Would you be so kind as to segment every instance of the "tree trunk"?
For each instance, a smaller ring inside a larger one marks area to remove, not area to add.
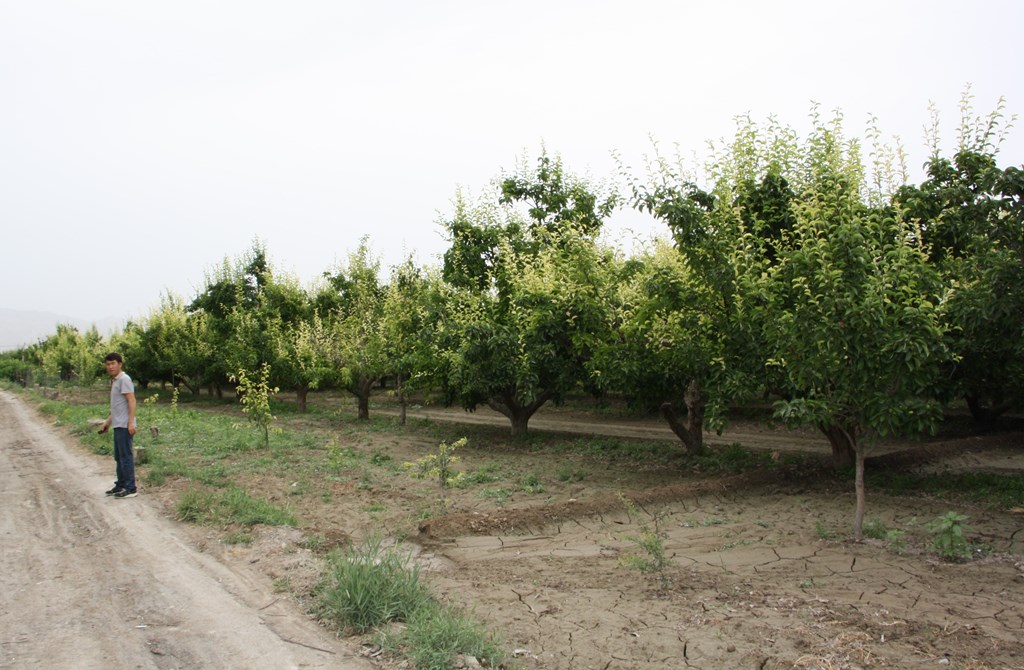
[[[358,420],[369,420],[369,400],[374,380],[365,378],[360,378],[355,390],[352,392],[358,397]]]
[[[975,429],[981,431],[987,431],[993,429],[998,418],[1012,407],[1012,403],[1005,402],[999,403],[993,403],[992,406],[986,406],[978,396],[974,395],[966,395],[965,399],[971,413]]]
[[[309,390],[309,384],[299,384],[296,389],[296,393],[298,410],[301,414],[307,412],[307,398]]]
[[[511,435],[513,439],[522,439],[526,437],[528,433],[528,423],[531,416],[522,412],[518,412],[510,417],[511,425]]]
[[[399,403],[400,411],[399,417],[400,419],[400,425],[406,425],[407,415],[407,404],[404,392],[403,375],[400,373],[396,375],[396,391]]]
[[[820,425],[820,430],[825,434],[832,448],[833,465],[836,470],[847,468],[855,464],[856,456],[855,450],[856,438],[856,429],[842,426],[838,424]]]
[[[509,391],[498,397],[489,399],[487,403],[489,407],[509,418],[511,425],[511,434],[514,439],[526,438],[528,431],[528,423],[533,414],[553,396],[550,392],[544,392],[533,402],[523,406],[516,400],[514,392]]]
[[[856,508],[854,520],[854,537],[859,542],[863,537],[863,523],[866,505],[866,496],[864,480],[865,450],[865,446],[860,442],[855,446],[856,461],[855,474]]]
[[[704,453],[703,436],[703,424],[706,404],[696,380],[692,380],[684,393],[684,402],[687,409],[685,423],[679,419],[672,402],[666,402],[662,404],[661,411],[669,426],[672,430],[682,441],[689,454],[697,456]]]

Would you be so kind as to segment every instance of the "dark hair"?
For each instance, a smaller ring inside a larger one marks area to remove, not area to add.
[[[115,352],[111,352],[106,355],[104,359],[107,362],[111,361],[115,361],[123,365],[123,358],[119,353]]]

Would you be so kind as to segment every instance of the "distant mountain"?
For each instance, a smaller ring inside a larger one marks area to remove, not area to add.
[[[110,317],[96,321],[89,321],[55,313],[6,309],[0,307],[0,351],[6,351],[33,344],[56,332],[58,324],[71,324],[83,332],[95,324],[100,333],[107,335],[123,327],[125,321]]]

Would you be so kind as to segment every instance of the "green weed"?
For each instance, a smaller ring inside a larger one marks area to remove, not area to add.
[[[478,493],[479,497],[486,499],[490,499],[500,506],[510,498],[513,493],[504,487],[493,487],[483,489]]]
[[[300,546],[314,553],[320,554],[324,551],[327,543],[326,537],[323,534],[315,533],[313,534],[306,534],[300,544]]]
[[[328,446],[328,453],[326,463],[328,471],[334,473],[341,473],[360,466],[363,457],[361,453],[349,447],[340,447],[337,442],[332,440]]]
[[[665,570],[669,563],[669,559],[666,555],[664,543],[667,534],[660,530],[659,525],[666,513],[652,515],[653,527],[642,520],[637,521],[641,533],[627,537],[636,545],[640,552],[626,555],[620,559],[620,564],[637,570],[644,574],[657,574],[663,588],[667,586],[668,581]],[[640,516],[635,503],[624,496],[620,496],[631,518]]]
[[[884,540],[889,532],[889,530],[882,521],[875,519],[865,521],[862,525],[862,533],[864,537],[875,539]]]
[[[906,548],[905,531],[897,529],[888,528],[881,520],[875,519],[865,521],[862,525],[862,533],[864,537],[880,540],[884,541],[887,549],[892,552],[898,554],[903,554]]]
[[[537,475],[531,473],[522,477],[520,481],[520,485],[523,491],[530,494],[541,493],[545,491],[543,484]]]
[[[577,468],[574,469],[568,466],[562,466],[558,469],[557,478],[560,482],[576,482],[583,481],[586,477],[586,472],[581,469]]]
[[[460,487],[463,487],[475,484],[483,484],[492,483],[500,480],[501,476],[498,472],[500,468],[497,464],[492,463],[484,466],[476,470],[466,472],[460,482]]]
[[[371,537],[358,547],[351,546],[340,552],[332,552],[328,557],[328,572],[318,589],[318,608],[321,614],[342,628],[360,633],[379,627],[391,621],[409,621],[414,612],[426,606],[430,599],[426,586],[420,579],[419,568],[413,562],[410,554],[383,547],[380,537]]]
[[[906,551],[905,535],[904,531],[896,529],[891,529],[886,532],[885,539],[887,548],[894,553],[898,554],[902,554]]]
[[[969,559],[972,554],[972,548],[964,534],[970,528],[962,524],[968,517],[954,511],[950,511],[945,514],[926,524],[925,529],[932,535],[932,546],[946,561],[961,562]]]
[[[836,531],[818,520],[815,524],[815,534],[819,539],[827,541],[833,541],[837,539],[839,535]]]
[[[389,463],[393,460],[390,455],[379,452],[373,452],[371,455],[369,460],[371,464],[375,465],[382,466]]]
[[[414,462],[405,463],[406,468],[413,471],[413,476],[417,478],[433,478],[437,480],[442,491],[448,488],[458,486],[465,476],[463,472],[456,470],[452,467],[460,461],[455,452],[467,444],[467,438],[463,437],[452,443],[440,442],[437,452],[428,454]]]
[[[448,670],[455,666],[455,658],[460,655],[474,657],[482,667],[498,668],[505,666],[505,654],[502,649],[501,642],[478,622],[473,614],[451,606],[434,604],[415,610],[404,630],[395,634],[380,636],[382,646],[396,652],[401,651],[416,670]]]

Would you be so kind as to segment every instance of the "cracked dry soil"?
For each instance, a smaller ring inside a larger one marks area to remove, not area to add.
[[[846,542],[854,504],[852,485],[811,466],[716,477],[670,469],[651,470],[515,449],[497,428],[461,453],[465,471],[491,466],[503,472],[536,474],[545,487],[542,495],[477,487],[449,490],[448,513],[422,522],[406,539],[435,592],[467,607],[515,653],[519,667],[559,669],[908,668],[944,667],[981,670],[1024,669],[1024,510],[992,511],[924,496],[892,497],[868,491],[868,519],[905,531],[903,552],[897,555],[882,541]],[[68,545],[71,555],[91,543],[106,546],[124,535],[122,515],[141,517],[163,530],[140,539],[128,562],[140,576],[138,590],[196,579],[222,581],[242,612],[192,617],[174,594],[141,597],[87,625],[69,623],[62,614],[124,584],[95,566],[48,577],[27,566],[34,558],[11,550],[5,524],[3,575],[28,571],[68,601],[61,613],[32,614],[34,594],[3,596],[1,667],[101,667],[86,665],[18,665],[27,650],[103,648],[105,640],[131,639],[149,657],[149,664],[107,664],[102,667],[358,667],[350,652],[366,639],[332,640],[323,629],[310,631],[300,603],[272,590],[272,579],[301,594],[315,582],[323,562],[306,548],[302,537],[315,534],[335,544],[376,531],[405,536],[415,515],[437,501],[435,487],[403,476],[370,484],[324,479],[307,495],[293,495],[294,482],[261,476],[245,484],[267,499],[291,506],[302,521],[302,529],[268,529],[249,547],[222,545],[215,532],[175,524],[167,519],[181,484],[172,482],[124,504],[139,504],[129,512],[87,507],[85,536],[57,527],[54,543]],[[875,467],[988,470],[1024,477],[1021,434],[1005,434],[912,446],[888,445]],[[968,515],[970,541],[986,547],[984,554],[965,564],[944,563],[929,551],[924,523],[952,509]],[[284,642],[284,653],[310,653],[301,660],[219,664],[254,647],[243,628],[218,633],[213,619],[246,618]],[[389,456],[397,463],[416,459],[437,444],[412,431],[374,434],[371,444],[350,445]],[[623,564],[624,556],[641,553],[635,539],[647,528],[661,532],[668,563],[662,573],[644,574]],[[202,566],[197,573],[162,575],[167,544]],[[7,494],[8,452],[27,448],[25,435],[4,443],[5,507],[24,504],[25,493]],[[134,623],[168,610],[174,612],[174,631],[132,630]],[[741,434],[744,444],[779,449],[785,438],[776,432],[761,442],[755,430]],[[102,487],[108,462],[78,451]],[[579,428],[582,417],[553,414],[544,418],[557,429]],[[178,666],[153,657],[152,646],[180,653]],[[68,515],[82,501],[71,496],[49,515]],[[372,660],[374,666],[404,667],[382,654]],[[806,433],[793,440],[798,449],[814,449]],[[187,591],[224,591],[220,584],[204,583]],[[55,523],[18,532],[40,535]],[[34,493],[33,506],[45,505],[43,493]],[[656,422],[636,434],[650,438]],[[10,594],[10,576],[4,576],[3,590]],[[0,432],[12,432],[6,417]]]
[[[868,520],[905,532],[901,554],[881,540],[845,541],[855,508],[852,484],[834,479],[828,471],[799,468],[714,477],[674,472],[589,473],[575,484],[551,488],[543,505],[518,504],[514,499],[496,507],[457,497],[449,514],[421,524],[417,541],[434,584],[455,601],[470,603],[491,628],[501,632],[526,668],[591,669],[630,668],[667,669],[895,668],[950,667],[974,670],[1024,668],[1024,509],[995,512],[920,496],[892,497],[868,491]],[[1019,434],[909,445],[887,444],[870,467],[991,471],[1024,477],[1024,448]],[[986,548],[966,565],[940,561],[931,551],[924,523],[954,508],[969,516],[970,541]],[[635,540],[647,529],[660,532],[668,564],[661,574],[644,574],[624,566],[623,557],[644,554]],[[779,449],[778,433],[759,441],[757,428],[741,432],[747,445]],[[553,474],[566,463],[541,459],[520,465],[521,470]],[[805,450],[810,436],[803,433],[793,444]],[[579,420],[565,419],[563,429]]]
[[[536,668],[827,668],[908,667],[1015,668],[1024,667],[1024,580],[1020,516],[998,515],[976,518],[974,530],[997,550],[992,556],[962,565],[943,563],[914,549],[897,556],[879,542],[825,542],[814,533],[816,520],[845,528],[852,504],[844,493],[807,487],[744,487],[739,481],[719,491],[695,491],[691,497],[673,490],[670,501],[650,502],[631,514],[619,509],[548,522],[506,515],[507,533],[463,534],[436,540],[433,546],[449,563],[433,575],[450,595],[473,602],[486,618],[524,649]],[[663,579],[622,568],[621,556],[638,551],[635,542],[641,520],[652,527],[655,514],[670,562]],[[947,510],[941,502],[894,500],[873,496],[871,508],[891,526],[905,527],[912,518],[929,519]]]

